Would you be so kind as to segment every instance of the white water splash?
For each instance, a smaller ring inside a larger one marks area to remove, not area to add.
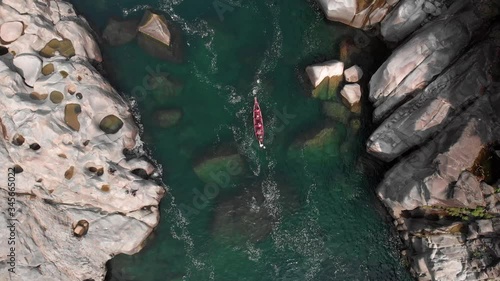
[[[122,9],[122,13],[123,17],[127,17],[130,13],[131,14],[141,11],[144,11],[151,8],[151,6],[147,5],[137,5],[132,8],[128,9]]]

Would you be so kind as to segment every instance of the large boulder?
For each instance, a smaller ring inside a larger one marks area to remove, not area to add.
[[[461,113],[461,108],[484,94],[484,87],[492,83],[491,76],[491,66],[496,63],[496,45],[494,40],[487,40],[473,48],[465,54],[446,71],[425,88],[418,96],[402,105],[391,115],[372,133],[367,144],[368,151],[379,158],[387,161],[391,161],[405,152],[416,146],[421,145],[435,134],[441,130],[457,115]]]
[[[370,81],[370,92],[369,97],[376,107],[374,114],[374,120],[379,121],[392,112],[395,108],[414,96],[425,87],[457,58],[469,44],[475,31],[479,29],[486,20],[484,15],[478,11],[475,6],[468,1],[459,1],[449,11],[448,17],[430,23],[417,32],[407,41],[403,45],[396,49],[383,65],[377,70]]]
[[[108,22],[103,32],[103,38],[106,42],[112,46],[116,46],[125,44],[131,41],[136,37],[138,25],[138,21],[134,20],[118,20],[111,18]]]
[[[345,102],[348,104],[350,108],[352,108],[360,103],[361,97],[361,88],[359,84],[355,83],[356,84],[349,84],[345,85],[341,91],[341,94]]]
[[[368,27],[380,22],[390,10],[399,0],[318,0],[326,16],[329,20],[336,21],[358,28],[363,28]]]
[[[232,152],[228,153],[224,153],[207,156],[200,160],[198,160],[193,169],[196,175],[204,182],[208,184],[218,184],[222,188],[228,187],[240,179],[241,179],[244,174],[245,167],[245,163],[241,155]]]
[[[344,76],[346,81],[349,82],[353,83],[357,82],[361,79],[363,75],[363,71],[362,70],[359,66],[355,65],[345,70],[344,71]]]
[[[306,67],[306,72],[313,86],[316,88],[325,78],[330,77],[339,76],[343,75],[344,67],[344,63],[336,60],[332,60],[326,62],[313,65]]]
[[[449,195],[453,188],[453,184],[457,182],[462,172],[474,166],[483,147],[500,139],[500,123],[496,120],[500,116],[497,109],[500,105],[500,90],[492,89],[490,93],[479,98],[475,103],[460,115],[451,121],[446,128],[427,144],[403,159],[388,172],[377,189],[377,194],[395,217],[400,217],[405,210],[412,210],[418,207],[428,205],[453,205],[455,200],[449,201]]]
[[[159,58],[174,62],[182,62],[182,45],[179,30],[162,15],[147,10],[138,26],[138,35],[139,45],[145,50],[152,55]]]

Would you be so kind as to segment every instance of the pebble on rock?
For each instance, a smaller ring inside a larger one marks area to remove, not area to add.
[[[24,171],[22,167],[21,166],[16,164],[14,167],[14,172],[17,174],[22,173]]]
[[[34,100],[38,100],[39,101],[44,100],[49,96],[46,94],[40,94],[37,92],[33,92],[30,94],[30,98]]]
[[[74,173],[74,166],[72,166],[65,172],[64,177],[68,180],[69,180],[73,177]]]
[[[17,146],[21,146],[25,142],[25,138],[21,135],[19,134],[15,134],[13,138],[12,143]]]
[[[89,225],[88,221],[84,220],[81,220],[77,222],[73,229],[73,234],[77,237],[81,237],[87,234],[87,233],[89,229]]]
[[[35,151],[39,150],[41,148],[39,144],[37,143],[32,143],[34,144],[30,144],[29,148],[30,146],[30,150],[31,149]]]

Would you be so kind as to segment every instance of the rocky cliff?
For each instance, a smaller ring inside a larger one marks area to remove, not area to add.
[[[373,119],[379,126],[366,143],[368,152],[393,164],[378,187],[376,192],[394,218],[396,226],[407,247],[403,252],[415,276],[420,280],[500,280],[500,150],[500,79],[499,61],[500,51],[500,22],[498,18],[500,7],[499,1],[446,1],[412,0],[390,1],[349,1],[319,0],[329,19],[340,21],[357,27],[368,28],[375,23],[383,39],[396,48],[371,78],[369,98],[375,107]],[[349,11],[355,15],[359,14],[360,6],[369,12],[362,17],[375,20],[355,23],[337,15],[333,11]]]
[[[128,105],[94,68],[91,63],[101,61],[100,51],[85,20],[77,15],[70,4],[60,1],[24,0],[2,0],[0,4],[0,147],[1,198],[0,239],[5,244],[13,236],[15,243],[0,247],[0,280],[104,280],[105,262],[118,253],[132,254],[140,250],[144,241],[158,223],[159,215],[158,205],[165,189],[149,178],[159,175],[154,166],[145,159],[139,132]],[[8,180],[8,170],[15,171],[15,177],[11,173]],[[4,227],[11,224],[15,226],[13,230]],[[9,189],[6,182],[15,183]],[[12,252],[16,256],[12,264]]]

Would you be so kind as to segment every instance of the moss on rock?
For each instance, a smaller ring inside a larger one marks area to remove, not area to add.
[[[71,41],[67,39],[60,40],[54,39],[53,39],[47,43],[39,52],[40,55],[47,58],[50,58],[56,55],[56,51],[57,52],[61,55],[67,58],[69,58],[75,55],[75,50]]]
[[[64,118],[65,122],[69,127],[75,131],[79,131],[80,127],[80,124],[78,120],[78,116],[81,112],[81,106],[78,104],[70,103],[72,104],[67,104],[65,108],[65,114]]]
[[[312,97],[322,100],[334,100],[336,99],[339,92],[340,86],[343,80],[343,74],[338,76],[327,77],[313,90],[312,95]]]
[[[123,122],[121,119],[114,115],[108,115],[101,120],[99,127],[101,130],[107,134],[114,134],[118,132],[123,126]]]
[[[172,126],[178,123],[182,116],[182,111],[178,109],[169,109],[167,110],[161,110],[157,111],[154,115],[155,121],[158,126],[163,128],[167,128]]]
[[[52,91],[50,94],[50,99],[54,104],[58,104],[61,103],[64,98],[63,94],[61,92],[57,91]]]
[[[54,70],[54,65],[51,63],[48,64],[44,66],[43,65],[42,71],[41,71],[43,75],[47,76],[53,73],[55,69]]]
[[[232,155],[221,156],[206,160],[202,162],[194,167],[194,171],[199,178],[203,181],[207,183],[216,183],[220,185],[228,184],[233,181],[237,179],[241,175],[244,168],[244,162],[242,157],[238,154],[230,154]],[[227,182],[217,182],[219,181],[229,181]]]
[[[325,115],[334,120],[340,122],[344,124],[347,124],[350,116],[350,112],[349,111],[346,107],[341,104],[333,102],[324,102],[323,105],[322,110]]]

